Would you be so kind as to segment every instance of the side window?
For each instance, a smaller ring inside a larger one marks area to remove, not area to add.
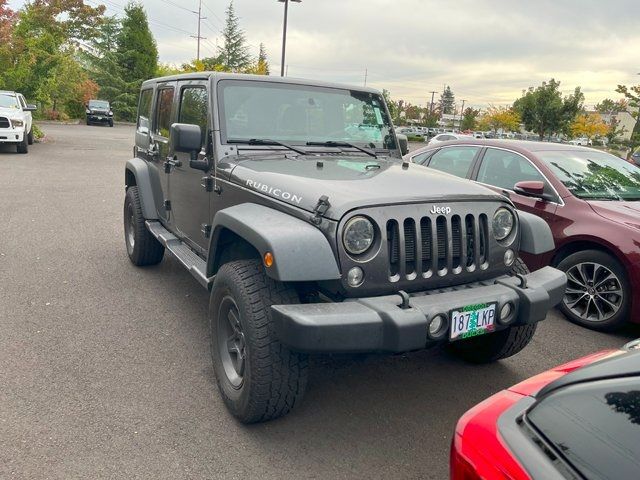
[[[464,178],[466,178],[473,163],[473,161],[480,147],[462,146],[464,147],[451,147],[443,148],[432,156],[429,163],[429,167]]]
[[[432,152],[428,151],[421,154],[419,154],[415,156],[411,159],[414,163],[418,164],[423,165]]]
[[[191,124],[200,126],[202,133],[202,145],[205,145],[206,138],[208,127],[208,97],[207,90],[202,87],[187,87],[182,90],[180,105],[179,123]]]
[[[18,96],[22,109],[26,108],[26,102],[23,96],[21,95]]]
[[[485,154],[477,176],[477,181],[500,188],[512,190],[515,184],[521,181],[544,181],[544,179],[537,169],[526,159],[520,155],[507,151],[489,148]]]
[[[148,134],[150,129],[150,122],[152,103],[153,89],[142,90],[140,98],[138,111],[137,130],[141,133]]]
[[[174,88],[163,88],[158,91],[158,98],[156,106],[155,122],[154,133],[163,137],[168,138],[170,133],[171,121],[174,93]]]

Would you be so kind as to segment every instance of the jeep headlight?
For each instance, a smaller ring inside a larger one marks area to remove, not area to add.
[[[512,232],[516,223],[515,215],[507,208],[501,207],[495,212],[492,223],[493,232],[496,240],[501,241],[507,238]]]
[[[24,121],[20,119],[11,119],[11,122],[14,128],[19,127],[23,127],[24,125]]]
[[[349,220],[345,226],[343,233],[343,243],[347,252],[353,255],[359,255],[367,251],[372,246],[375,235],[375,230],[371,221],[362,216],[356,216]]]

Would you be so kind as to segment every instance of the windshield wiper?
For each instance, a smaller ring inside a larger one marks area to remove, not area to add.
[[[376,153],[374,151],[360,147],[351,143],[345,142],[327,141],[325,142],[307,142],[306,145],[311,146],[316,146],[339,147],[344,147],[353,148],[375,158],[378,158]]]
[[[243,139],[229,139],[226,143],[235,144],[260,145],[274,145],[282,146],[288,149],[298,153],[302,155],[308,155],[309,152],[302,149],[283,142],[278,141],[269,139],[251,139],[247,140]]]

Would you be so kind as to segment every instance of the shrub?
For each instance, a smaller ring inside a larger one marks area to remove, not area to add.
[[[32,129],[34,137],[37,141],[45,137],[44,133],[39,127],[39,126],[34,123],[32,126]]]
[[[409,142],[424,142],[425,140],[426,139],[422,136],[418,135],[408,135],[407,137]]]

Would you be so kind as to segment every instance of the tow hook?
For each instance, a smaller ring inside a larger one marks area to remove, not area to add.
[[[402,290],[398,292],[398,294],[401,298],[402,302],[398,307],[404,310],[409,309],[411,308],[410,301],[410,297],[408,293]]]
[[[520,288],[524,289],[528,289],[526,276],[525,276],[522,274],[518,273],[514,276],[520,280]]]

